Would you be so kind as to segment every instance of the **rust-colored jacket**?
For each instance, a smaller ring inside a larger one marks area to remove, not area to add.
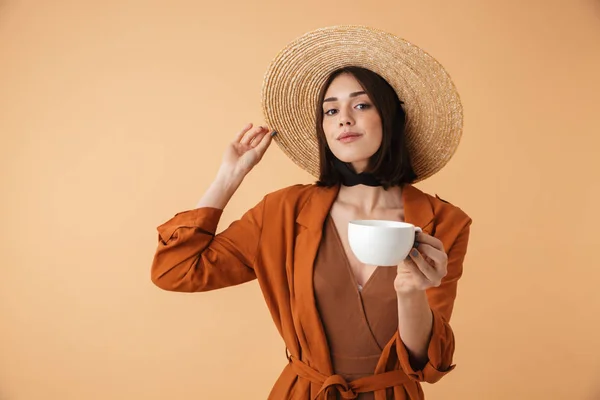
[[[423,369],[416,371],[411,368],[407,351],[397,331],[384,349],[374,375],[350,382],[333,373],[327,342],[315,302],[313,287],[313,265],[322,235],[323,225],[340,187],[325,188],[314,185],[295,185],[267,195],[253,208],[219,234],[215,234],[223,210],[207,207],[178,213],[170,220],[158,227],[159,241],[151,272],[152,281],[161,289],[184,292],[207,291],[243,283],[257,278],[272,317],[289,353],[288,362],[271,391],[268,399],[335,399],[337,391],[347,398],[354,398],[357,392],[374,391],[376,400],[386,400],[386,389],[393,399],[423,399],[422,381],[434,383],[453,368],[454,338],[449,323],[467,248],[471,219],[460,209],[436,197],[428,195],[411,185],[404,185],[402,192],[406,222],[412,223],[442,241],[448,255],[448,273],[439,287],[429,289],[427,293],[433,316],[433,331],[428,350],[429,361]]]

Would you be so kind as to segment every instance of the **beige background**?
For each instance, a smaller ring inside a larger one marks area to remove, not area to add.
[[[444,171],[418,186],[458,205],[474,217],[472,239],[453,319],[457,339],[456,370],[437,384],[424,386],[429,399],[600,399],[600,311],[598,239],[600,112],[600,2],[590,0],[482,1],[385,1],[327,2],[308,0],[298,3],[227,1],[44,1],[0,0],[0,134],[1,162],[0,400],[187,399],[264,399],[286,361],[283,343],[276,333],[256,282],[212,293],[180,294],[161,291],[150,283],[149,270],[157,238],[155,227],[179,211],[194,207],[217,168],[224,146],[247,121],[262,122],[259,96],[263,73],[271,59],[287,42],[313,28],[344,23],[370,25],[397,33],[423,47],[446,65],[461,92],[466,112],[464,139],[458,153]],[[233,199],[222,220],[222,228],[271,190],[312,179],[273,146]]]

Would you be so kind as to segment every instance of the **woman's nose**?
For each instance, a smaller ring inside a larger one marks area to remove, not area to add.
[[[339,122],[340,126],[348,125],[352,125],[353,123],[353,119],[346,113],[340,113],[340,117]]]

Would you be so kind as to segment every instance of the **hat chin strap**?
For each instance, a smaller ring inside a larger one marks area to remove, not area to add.
[[[348,164],[341,161],[334,156],[333,159],[333,165],[336,170],[340,173],[342,184],[345,186],[349,186],[364,185],[374,187],[378,187],[383,185],[370,173],[357,173],[351,169]]]

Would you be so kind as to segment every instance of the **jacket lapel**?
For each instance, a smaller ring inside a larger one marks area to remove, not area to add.
[[[426,233],[432,235],[434,234],[434,214],[433,207],[427,195],[415,187],[409,184],[405,184],[402,189],[402,193],[404,208],[405,222],[410,223],[422,229]]]
[[[309,353],[296,355],[322,373],[328,375],[333,375],[333,370],[326,338],[319,313],[317,309],[314,292],[313,279],[314,264],[322,236],[322,232],[325,220],[339,191],[339,186],[329,188],[317,187],[297,216],[296,223],[299,225],[294,254],[294,292],[292,294],[297,312],[297,330],[299,343],[308,345]]]

